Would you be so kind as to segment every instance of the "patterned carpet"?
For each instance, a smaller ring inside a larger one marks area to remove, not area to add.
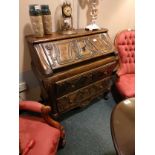
[[[116,155],[112,140],[110,128],[110,116],[113,108],[115,104],[115,102],[113,99],[111,93],[108,100],[104,100],[103,98],[99,98],[93,101],[90,105],[83,109],[77,109],[72,111],[66,115],[65,116],[61,123],[65,127],[66,135],[66,142],[67,142],[64,148],[58,151],[58,155]]]

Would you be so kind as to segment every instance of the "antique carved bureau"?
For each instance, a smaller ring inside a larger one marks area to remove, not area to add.
[[[36,38],[33,36],[26,36],[29,45],[31,58],[32,58],[32,68],[40,82],[41,90],[41,97],[46,100],[48,105],[52,106],[52,114],[56,117],[74,108],[78,107],[82,107],[88,104],[92,99],[109,91],[112,83],[112,78],[116,70],[118,61],[118,57],[115,51],[112,43],[108,34],[108,29],[103,29],[96,31],[91,32],[80,29],[76,34],[68,35],[63,35],[59,33],[53,33],[52,35],[48,35],[42,38]]]

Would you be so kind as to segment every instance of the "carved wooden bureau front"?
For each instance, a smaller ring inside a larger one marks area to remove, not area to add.
[[[31,58],[32,58],[32,68],[40,82],[41,92],[41,96],[52,108],[52,112],[53,116],[57,116],[62,114],[74,108],[78,107],[82,107],[88,104],[92,100],[98,96],[103,94],[110,90],[112,82],[112,77],[114,76],[118,62],[118,57],[115,51],[112,43],[108,34],[108,29],[100,29],[102,30],[90,32],[83,30],[77,30],[77,34],[69,35],[62,35],[56,32],[51,35],[48,35],[42,38],[36,38],[32,36],[26,36],[29,45]]]

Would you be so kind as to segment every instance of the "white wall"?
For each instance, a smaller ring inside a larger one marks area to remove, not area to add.
[[[26,43],[24,36],[28,34],[31,34],[32,32],[29,15],[29,5],[32,4],[48,4],[52,13],[53,31],[57,30],[56,22],[60,15],[60,4],[61,6],[63,0],[20,0],[19,3],[20,8],[19,9],[19,22],[20,26],[19,33],[19,46],[20,44],[19,51],[19,65],[20,63],[19,70],[19,76],[20,82],[26,81],[26,84],[27,82],[29,88],[25,95],[26,99],[37,100],[39,99],[39,95],[40,91],[38,83],[36,78],[31,69],[31,64],[30,66],[31,59],[29,54],[29,50]],[[134,0],[98,0],[98,15],[97,24],[101,27],[107,28],[109,29],[109,33],[112,39],[113,40],[117,32],[123,29],[129,28],[133,28],[134,30],[135,20],[134,22],[135,15]],[[69,0],[72,4],[73,8],[73,12],[74,28],[84,28],[87,24],[89,22],[87,17],[89,13],[88,10],[88,0]]]
[[[123,29],[129,28],[133,28],[134,30],[135,22],[135,4],[134,6],[135,1],[133,0],[98,0],[98,4],[97,9],[98,7],[98,13],[97,24],[101,27],[107,28],[109,29],[109,33],[112,39],[113,40],[117,32]],[[79,24],[81,28],[85,27],[85,24],[86,26],[88,20],[87,19],[88,5],[86,4],[84,8],[81,6],[84,6],[84,0],[77,0],[79,1],[81,5],[80,6]]]

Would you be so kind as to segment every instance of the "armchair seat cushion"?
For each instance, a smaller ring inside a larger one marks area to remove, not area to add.
[[[19,134],[20,142],[20,149],[23,150],[26,148],[28,143],[32,140],[34,140],[34,144],[29,151],[27,155],[55,155],[57,150],[58,145],[60,136],[60,130],[57,129],[52,127],[45,123],[43,119],[38,117],[28,116],[20,116],[19,120],[19,124],[20,136]]]
[[[126,74],[121,76],[120,76],[117,82],[116,81],[116,86],[121,95],[127,98],[130,97],[134,97],[135,95],[135,74]]]

